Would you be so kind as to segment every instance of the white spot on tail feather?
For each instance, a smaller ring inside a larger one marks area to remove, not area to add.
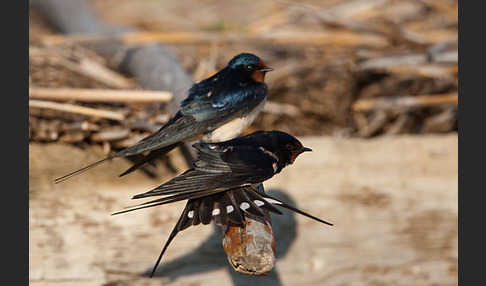
[[[245,210],[249,208],[250,208],[250,204],[246,202],[244,202],[240,204],[240,208],[243,210]]]
[[[254,200],[254,202],[257,206],[261,206],[264,205],[264,202],[260,200]]]
[[[282,203],[278,201],[271,198],[263,198],[268,202],[274,204],[282,204]]]
[[[217,208],[212,211],[212,215],[215,216],[220,214],[220,210],[221,209]]]
[[[225,208],[227,209],[227,213],[231,213],[234,209],[232,205],[229,205]]]
[[[194,211],[192,210],[188,212],[187,215],[188,218],[193,218],[194,216]]]

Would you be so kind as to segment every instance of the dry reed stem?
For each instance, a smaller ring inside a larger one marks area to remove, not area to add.
[[[29,100],[29,108],[41,108],[78,114],[95,117],[104,118],[110,119],[118,121],[122,121],[126,118],[122,113],[99,109],[92,108],[70,104],[64,103],[60,103],[47,101],[35,100]]]
[[[172,94],[170,92],[160,91],[136,90],[115,90],[93,89],[58,88],[49,88],[31,87],[29,90],[29,98],[36,99],[60,100],[65,101],[70,100],[88,102],[110,102],[133,103],[169,102],[172,98]]]

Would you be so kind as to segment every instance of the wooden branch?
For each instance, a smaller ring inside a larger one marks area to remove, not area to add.
[[[414,54],[407,53],[409,54],[401,55],[384,56],[382,57],[369,59],[364,61],[359,64],[359,70],[384,69],[391,68],[397,66],[401,66],[408,65],[406,66],[415,65],[419,65],[427,63],[427,55],[422,53]]]
[[[362,129],[359,130],[359,135],[363,137],[368,137],[372,136],[382,129],[385,124],[386,124],[387,120],[387,114],[386,112],[382,110],[378,110],[375,114],[373,114],[367,125]]]
[[[338,3],[330,7],[325,10],[327,14],[334,15],[342,19],[349,19],[359,17],[359,15],[364,15],[371,14],[382,7],[388,4],[389,0],[352,0],[350,1],[344,1],[344,3]]]
[[[392,123],[390,127],[385,130],[386,134],[394,135],[399,134],[405,133],[410,130],[410,126],[412,123],[412,118],[409,113],[405,112],[399,115],[395,122]]]
[[[457,65],[458,61],[458,41],[439,43],[434,45],[429,48],[427,52],[430,60],[435,63],[452,64]]]
[[[246,219],[244,227],[232,226],[228,227],[224,230],[223,247],[227,255],[228,261],[235,270],[242,273],[254,275],[259,275],[267,273],[274,267],[275,261],[275,241],[271,225],[268,221],[263,222],[255,220]]]
[[[435,57],[439,53],[433,53],[434,57],[428,55],[423,53],[386,56],[368,59],[362,62],[358,65],[360,71],[380,70],[399,75],[407,74],[411,74],[419,76],[436,78],[456,76],[458,71],[457,62],[457,49],[447,54],[442,53],[439,58]],[[432,57],[433,61],[431,64],[428,57]],[[456,60],[454,63],[454,55]]]
[[[58,53],[54,53],[55,49],[42,49],[34,47],[29,47],[29,57],[38,57],[55,59],[55,63],[73,72],[110,87],[121,89],[127,89],[135,87],[135,83],[134,80],[130,79],[111,69],[105,66],[104,61],[100,61],[94,60],[86,56],[86,55]]]
[[[49,88],[31,87],[29,90],[29,98],[36,99],[60,100],[65,101],[70,100],[88,102],[110,102],[133,103],[145,103],[164,102],[168,102],[172,99],[172,95],[170,92],[160,91],[134,90],[113,90],[91,89],[58,88]]]
[[[85,132],[79,131],[71,131],[73,132],[68,132],[59,137],[59,141],[66,143],[74,143],[79,142],[83,140],[87,137],[87,134]]]
[[[385,62],[379,63],[380,62],[371,63],[370,61],[369,65],[363,66],[360,71],[383,71],[391,74],[398,75],[411,75],[423,77],[438,78],[448,78],[455,77],[458,72],[458,68],[457,64],[446,64],[448,65],[440,64],[405,64],[395,63],[387,65]]]
[[[139,135],[135,135],[130,137],[126,139],[121,140],[112,142],[109,142],[114,146],[112,147],[121,148],[126,148],[131,146],[137,143],[148,135],[149,134],[141,134]]]
[[[421,130],[421,133],[427,133],[450,132],[453,128],[457,121],[457,108],[449,107],[440,113],[436,115],[429,117],[425,120],[424,124]]]
[[[436,79],[439,78],[449,78],[457,76],[458,72],[458,68],[457,64],[453,65],[443,65],[425,64],[427,65],[411,66],[395,66],[385,69],[389,72],[398,75],[414,75],[422,77],[427,77]]]
[[[58,35],[47,35],[42,37],[42,44],[49,45],[72,44],[74,43],[81,44],[116,41],[120,41],[126,45],[131,45],[149,43],[191,44],[222,42],[263,42],[293,45],[323,45],[346,46],[369,46],[377,48],[381,48],[385,47],[389,44],[387,40],[380,36],[368,34],[361,34],[356,32],[346,31],[318,32],[292,31],[283,31],[257,35],[252,34],[188,32],[131,32],[115,35],[102,35],[98,34],[88,35],[74,35],[70,36]]]
[[[437,0],[419,0],[424,3],[430,7],[435,9],[441,12],[441,14],[444,18],[444,16],[454,19],[457,19],[458,8],[457,5],[447,3],[447,1]]]
[[[96,142],[112,141],[116,141],[128,138],[130,134],[130,130],[126,128],[115,127],[113,128],[105,129],[105,130],[95,133],[90,136],[90,139]]]
[[[434,106],[443,105],[457,105],[458,101],[458,97],[457,93],[452,93],[450,94],[424,95],[416,96],[385,97],[383,97],[357,100],[352,106],[353,111],[387,110],[394,109],[420,107]]]
[[[414,75],[422,77],[428,77],[436,79],[439,78],[449,78],[457,76],[458,70],[457,64],[455,65],[435,65],[430,65],[408,66],[395,66],[387,68],[386,71],[396,75]]]
[[[29,100],[29,107],[38,108],[42,108],[66,112],[79,114],[89,116],[109,119],[118,121],[122,121],[126,118],[122,113],[105,110],[92,108],[81,106],[63,103],[59,103],[47,101],[35,100]]]
[[[99,131],[101,126],[97,125],[86,120],[84,121],[79,121],[73,122],[67,123],[69,122],[63,122],[62,126],[62,130],[66,132],[73,131]]]
[[[285,23],[288,19],[288,12],[285,10],[277,12],[276,12],[262,18],[262,19],[258,20],[247,26],[247,30],[251,33],[254,34],[258,34],[263,32],[277,25]]]
[[[298,116],[300,113],[300,109],[295,106],[290,104],[280,103],[269,101],[267,101],[264,106],[263,111],[267,113],[280,115],[282,114],[290,116]]]
[[[61,60],[60,64],[66,68],[76,73],[80,74],[100,83],[105,84],[106,86],[123,89],[133,88],[135,85],[133,81],[129,79],[124,77],[117,73],[111,70],[105,66],[97,62],[87,58],[80,58],[77,62],[68,60]]]

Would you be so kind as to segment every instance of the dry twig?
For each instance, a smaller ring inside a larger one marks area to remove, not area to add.
[[[73,72],[109,87],[120,89],[127,89],[135,87],[135,82],[116,72],[106,67],[103,63],[98,60],[91,59],[92,54],[85,55],[78,52],[77,54],[69,54],[65,51],[60,51],[57,49],[44,49],[33,47],[29,47],[29,56],[34,57],[40,57],[54,59],[57,64]]]
[[[267,101],[264,107],[263,111],[267,113],[280,115],[281,114],[287,115],[290,116],[297,116],[300,114],[300,110],[295,106],[290,104],[280,103],[275,102]]]
[[[368,137],[372,136],[378,132],[380,130],[381,130],[386,123],[388,118],[386,112],[382,110],[378,110],[371,118],[368,123],[364,128],[359,130],[359,132],[360,136],[364,137]]]
[[[89,138],[95,142],[114,141],[125,139],[129,137],[130,135],[130,130],[126,128],[123,128],[116,127],[112,128],[109,128],[91,135]]]
[[[105,110],[92,108],[70,104],[63,103],[59,103],[47,101],[35,100],[29,100],[29,107],[38,108],[43,108],[60,111],[79,114],[83,115],[110,119],[120,121],[124,121],[125,117],[122,113]]]
[[[372,98],[366,99],[360,99],[355,101],[352,107],[353,111],[385,110],[396,109],[419,107],[435,106],[440,105],[456,105],[458,102],[458,97],[457,93],[452,93],[450,94],[427,95],[413,96],[387,97]]]
[[[47,35],[42,37],[43,44],[48,45],[96,43],[101,42],[109,42],[117,40],[121,41],[124,45],[133,45],[158,42],[162,43],[181,44],[188,44],[238,42],[253,43],[264,42],[281,44],[296,45],[322,45],[345,46],[367,46],[377,48],[383,48],[389,45],[387,40],[380,36],[369,34],[361,34],[357,32],[347,31],[315,32],[291,31],[280,31],[261,35],[228,33],[182,32],[134,32],[122,34],[114,36],[98,35],[76,35],[72,36],[58,35]]]
[[[104,84],[107,86],[115,88],[124,89],[132,88],[135,86],[134,81],[124,77],[117,73],[109,69],[105,66],[95,61],[91,60],[87,58],[80,58],[77,62],[63,59],[60,64],[66,68],[72,71],[87,77],[91,79]]]
[[[101,102],[142,103],[164,102],[168,102],[172,99],[172,95],[170,92],[158,91],[136,90],[113,90],[91,89],[58,88],[49,88],[31,87],[29,90],[29,97],[35,99],[39,99],[60,100],[65,101],[70,100],[88,102]]]

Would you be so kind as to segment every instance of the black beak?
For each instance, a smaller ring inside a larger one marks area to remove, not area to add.
[[[264,67],[259,69],[259,71],[268,72],[275,70],[274,69],[270,67],[266,66]]]
[[[312,151],[312,149],[311,148],[303,147],[301,150],[301,152]]]

